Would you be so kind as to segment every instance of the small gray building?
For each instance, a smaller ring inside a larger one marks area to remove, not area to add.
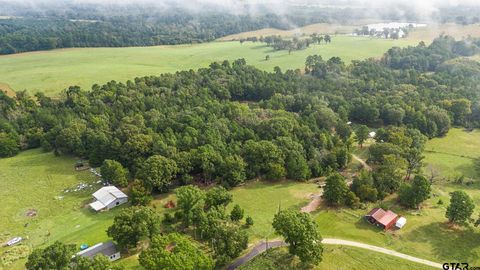
[[[117,249],[115,244],[111,241],[108,242],[102,243],[100,243],[95,245],[77,253],[76,256],[86,257],[91,258],[93,258],[98,255],[103,255],[107,257],[110,261],[114,261],[120,259],[121,257],[120,253]]]
[[[107,186],[102,188],[91,195],[94,197],[95,201],[89,204],[92,209],[96,211],[108,210],[122,204],[126,203],[128,200],[128,196],[124,193],[114,186]]]

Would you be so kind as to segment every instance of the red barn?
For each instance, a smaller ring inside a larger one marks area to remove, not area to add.
[[[398,215],[390,210],[386,211],[380,208],[373,208],[365,217],[368,222],[382,228],[382,229],[387,230],[391,228],[394,225],[398,218]]]

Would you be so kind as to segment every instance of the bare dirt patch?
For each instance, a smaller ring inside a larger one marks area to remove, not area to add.
[[[37,210],[35,209],[28,209],[25,214],[27,217],[36,217],[37,215]]]
[[[310,194],[309,197],[312,200],[306,206],[302,207],[300,211],[302,212],[309,213],[315,211],[320,205],[322,201],[322,199],[321,197],[323,193],[323,190],[321,190],[321,192],[317,194]]]
[[[0,91],[1,91],[7,94],[7,96],[13,97],[14,95],[15,97],[15,92],[9,85],[4,83],[0,83]]]

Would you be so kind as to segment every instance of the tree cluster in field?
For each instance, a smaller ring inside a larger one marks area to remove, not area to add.
[[[181,187],[176,190],[177,200],[177,207],[174,213],[166,212],[163,219],[164,232],[176,232],[180,231],[187,232],[200,244],[201,243],[213,253],[215,260],[215,265],[219,266],[223,265],[237,257],[248,245],[248,236],[245,229],[253,225],[253,219],[245,215],[244,210],[238,205],[233,206],[231,211],[227,214],[227,206],[232,202],[232,195],[224,188],[220,186],[204,191],[195,186],[189,185]],[[136,248],[144,241],[150,241],[150,248],[142,252],[139,257],[140,264],[147,269],[171,269],[174,261],[181,259],[185,252],[184,248],[178,242],[173,248],[178,250],[179,254],[164,253],[169,244],[175,243],[173,239],[186,237],[174,234],[166,237],[159,236],[161,231],[161,223],[160,218],[155,211],[147,207],[132,207],[126,209],[114,218],[113,225],[107,229],[108,234],[118,245],[122,249],[128,250]],[[184,239],[185,245],[190,249],[195,250],[191,254],[199,253],[194,256],[189,256],[192,261],[184,265],[192,265],[185,269],[195,269],[194,265],[204,265],[199,269],[213,269],[213,260],[197,249],[188,247],[187,243],[192,242]]]
[[[188,44],[206,42],[228,35],[270,27],[281,29],[288,29],[295,24],[302,25],[319,21],[313,16],[301,16],[297,15],[289,16],[287,21],[282,17],[274,14],[252,15],[237,15],[217,13],[211,14],[192,14],[184,12],[173,11],[165,14],[136,14],[132,15],[124,14],[113,17],[98,16],[85,14],[89,19],[83,20],[70,18],[77,18],[82,15],[70,16],[55,16],[39,17],[33,16],[5,19],[0,20],[0,54],[11,54],[29,51],[48,50],[59,48],[84,47],[114,47]]]
[[[268,47],[272,47],[275,50],[288,50],[289,52],[297,50],[302,50],[307,48],[311,45],[317,44],[321,44],[323,42],[327,43],[331,43],[331,36],[327,34],[328,35],[322,36],[317,34],[313,34],[308,37],[294,37],[291,39],[282,38],[280,35],[275,35],[257,38],[258,37],[249,37],[244,39],[240,39],[240,44],[246,41],[266,43]]]
[[[354,30],[354,34],[358,35],[359,36],[367,36],[383,38],[388,39],[397,39],[406,37],[408,34],[413,28],[413,27],[414,26],[410,25],[406,27],[394,28],[386,28],[379,30],[374,28],[370,28],[367,26],[363,26],[362,28]],[[401,32],[403,32],[403,34],[401,37]]]
[[[165,214],[164,222],[169,226],[170,230],[175,231],[189,229],[192,233],[194,238],[206,244],[213,252],[216,264],[218,266],[224,265],[240,255],[243,250],[247,248],[248,242],[248,236],[245,229],[252,225],[254,221],[251,217],[245,217],[244,211],[238,204],[233,206],[232,210],[227,213],[227,206],[232,202],[232,196],[227,190],[222,187],[214,187],[206,191],[204,191],[195,186],[190,185],[181,187],[176,190],[177,200],[177,210],[173,215],[169,213]]]
[[[427,47],[424,42],[420,42],[418,46],[405,48],[400,48],[396,47],[389,49],[382,59],[382,63],[394,69],[413,69],[424,72],[434,71],[455,72],[451,67],[450,63],[445,61],[461,56],[471,56],[480,52],[480,39],[470,38],[457,41],[451,37],[447,36],[442,36],[434,40],[435,41]],[[462,68],[464,69],[468,69],[468,65]],[[465,70],[460,70],[459,73],[467,71]]]
[[[426,142],[427,138],[417,130],[403,127],[389,126],[390,127],[378,129],[375,138],[376,143],[372,144],[368,150],[369,156],[367,162],[372,168],[372,171],[366,170],[362,170],[359,175],[354,178],[349,188],[344,177],[339,174],[333,174],[327,178],[323,196],[327,203],[334,206],[346,205],[354,208],[358,208],[362,202],[375,202],[384,198],[388,195],[398,192],[399,198],[399,202],[406,207],[414,208],[418,208],[421,203],[430,197],[431,186],[431,181],[419,174],[423,164],[422,161],[424,157],[422,153]],[[359,126],[356,131],[356,138],[360,145],[365,141],[365,126]],[[412,181],[411,174],[416,174]]]

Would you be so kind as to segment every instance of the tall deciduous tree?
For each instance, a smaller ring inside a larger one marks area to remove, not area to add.
[[[226,189],[220,186],[216,187],[214,187],[209,190],[206,192],[205,203],[206,208],[216,207],[221,206],[221,207],[225,207],[232,201],[233,197]]]
[[[203,209],[205,201],[205,192],[201,190],[195,186],[190,185],[181,187],[176,190],[177,198],[177,206],[181,212],[181,216],[183,220],[184,225],[187,227],[191,225],[194,214],[196,209]]]
[[[130,194],[130,198],[129,198],[132,205],[141,205],[145,206],[149,204],[152,199],[153,199],[151,193],[151,188],[145,186],[145,185],[141,180],[135,179],[137,180],[134,180],[132,185]]]
[[[156,188],[161,191],[166,191],[170,185],[175,176],[178,171],[178,168],[175,161],[160,155],[155,155],[148,158],[141,167],[137,173],[137,177],[142,180],[143,180],[145,185],[149,187]]]
[[[348,191],[345,181],[344,177],[337,173],[330,175],[326,180],[326,183],[324,189],[323,197],[329,205],[335,206],[344,205],[345,201]]]
[[[369,129],[368,127],[364,125],[360,125],[355,131],[356,140],[361,147],[363,147],[364,142],[368,139],[369,135]]]
[[[139,262],[145,269],[158,270],[166,269],[173,270],[212,270],[214,267],[213,260],[202,251],[197,244],[190,240],[188,238],[177,233],[173,233],[164,236],[158,235],[153,238],[148,249],[142,252],[139,256]]]
[[[321,262],[322,258],[323,248],[321,243],[322,239],[317,229],[317,226],[309,214],[298,212],[294,210],[283,210],[274,215],[273,226],[276,233],[284,237],[285,242],[289,244],[288,247],[290,254],[298,256],[303,263],[310,264],[317,264]]]
[[[73,254],[75,253],[75,245],[66,245],[58,241],[53,244],[43,249],[35,249],[29,256],[25,266],[27,270],[38,270],[43,269],[62,270],[66,269],[69,264]]]
[[[102,167],[101,165],[101,170],[102,178],[110,183],[112,183],[119,186],[124,187],[128,184],[128,170],[123,167],[120,163],[114,160],[104,160]]]
[[[463,191],[455,191],[451,193],[450,205],[447,207],[446,216],[449,220],[449,222],[454,223],[461,224],[467,222],[473,213],[475,206],[472,200],[468,194]]]
[[[123,210],[119,215],[115,216],[113,224],[107,229],[108,236],[113,238],[120,248],[125,248],[127,249],[136,247],[138,242],[143,239],[147,239],[160,232],[160,219],[156,212],[152,209],[147,207],[132,207]]]
[[[404,184],[400,187],[399,194],[399,199],[402,204],[408,207],[414,208],[418,208],[419,205],[429,197],[431,190],[431,183],[425,177],[420,175],[416,175],[411,184]]]

